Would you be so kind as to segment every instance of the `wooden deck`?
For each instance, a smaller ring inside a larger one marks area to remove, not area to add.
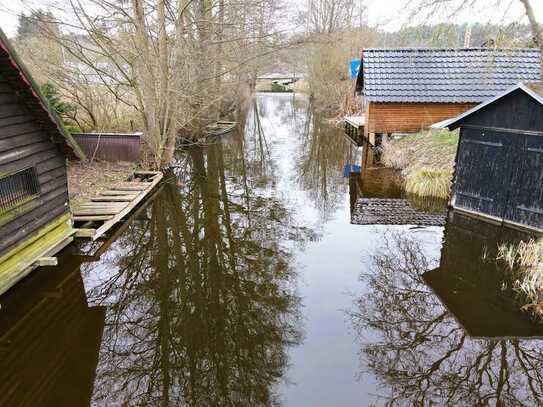
[[[102,192],[97,196],[79,206],[73,210],[73,219],[74,223],[82,226],[78,227],[76,233],[76,237],[82,237],[96,240],[103,236],[108,230],[118,223],[136,207],[158,184],[164,175],[160,172],[144,171],[134,172],[134,180],[123,182],[106,191]]]
[[[73,241],[74,230],[71,225],[69,212],[54,221],[42,228],[36,233],[28,239],[12,248],[9,252],[0,257],[0,293],[1,295],[39,266],[49,266],[57,264],[57,260],[54,256],[66,246]]]
[[[345,134],[358,146],[362,146],[364,141],[364,128],[366,119],[364,115],[360,116],[347,116],[344,118],[345,126]]]
[[[365,123],[365,116],[363,115],[359,116],[346,116],[345,118],[345,122],[346,122],[353,126],[358,128],[360,127],[364,127]]]

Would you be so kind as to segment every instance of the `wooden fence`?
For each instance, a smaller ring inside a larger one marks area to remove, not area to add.
[[[81,148],[89,159],[99,159],[111,162],[125,161],[130,162],[139,161],[141,157],[141,145],[143,133],[135,133],[131,134],[123,133],[74,133],[73,136]]]

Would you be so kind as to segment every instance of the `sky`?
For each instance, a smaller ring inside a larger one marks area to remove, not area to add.
[[[394,31],[409,23],[450,21],[447,13],[439,13],[429,18],[425,15],[419,14],[419,18],[411,19],[411,13],[407,11],[416,4],[418,0],[365,0],[368,6],[367,18],[370,25],[377,25],[388,31]],[[518,21],[524,16],[524,10],[519,0],[477,0],[483,6],[476,8],[471,8],[466,12],[455,16],[454,20],[458,22],[503,23]],[[22,12],[35,8],[49,8],[59,4],[59,0],[0,0],[0,26],[8,36],[12,36],[16,33],[17,15]],[[543,0],[532,0],[532,5],[539,21],[543,23]],[[501,3],[501,7],[494,7],[497,1]],[[453,2],[463,0],[449,0]]]

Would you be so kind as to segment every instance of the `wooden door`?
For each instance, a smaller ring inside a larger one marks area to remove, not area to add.
[[[457,156],[455,182],[453,189],[453,203],[455,207],[461,208],[502,219],[507,206],[508,193],[512,175],[512,164],[511,155],[514,148],[514,139],[513,134],[486,130],[463,128],[461,134],[461,139]]]
[[[517,139],[515,154],[509,159],[513,160],[513,174],[507,210],[504,216],[505,220],[542,229],[543,229],[543,136],[527,135],[514,135]]]

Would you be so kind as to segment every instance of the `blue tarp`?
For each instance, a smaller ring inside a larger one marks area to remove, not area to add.
[[[357,60],[352,60],[350,63],[350,67],[351,79],[356,79],[358,75],[360,68],[361,64],[361,60],[359,59]]]
[[[344,177],[348,177],[350,173],[359,173],[361,172],[361,168],[359,165],[353,164],[346,164],[344,167],[343,171],[343,175]]]

